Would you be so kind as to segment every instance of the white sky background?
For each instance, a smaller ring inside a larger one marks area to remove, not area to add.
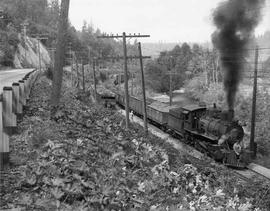
[[[156,42],[160,41],[167,42],[205,42],[211,40],[211,35],[215,29],[212,23],[211,18],[212,11],[219,3],[225,0],[70,0],[70,11],[69,15],[71,22],[77,29],[81,29],[84,20],[93,24],[94,28],[98,28],[103,32],[119,34],[123,32],[132,33],[150,34],[151,38],[143,38],[143,41],[148,42]],[[270,0],[266,0],[267,3],[264,10],[264,18],[256,30],[256,35],[261,34],[270,29]]]

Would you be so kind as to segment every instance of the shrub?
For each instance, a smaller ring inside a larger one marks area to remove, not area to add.
[[[221,83],[217,83],[215,84],[210,84],[207,90],[204,94],[203,92],[201,99],[200,100],[205,102],[208,106],[210,106],[214,103],[220,107],[224,107],[226,106],[225,97],[225,93],[223,89],[223,85]]]
[[[18,35],[16,32],[11,31],[11,32],[8,33],[8,42],[10,45],[15,47],[15,49],[20,42]]]
[[[205,76],[202,74],[199,75],[186,82],[185,88],[187,95],[196,100],[202,100],[204,94],[207,90],[208,89],[206,84],[205,81]]]
[[[168,69],[166,66],[159,64],[155,61],[151,61],[147,63],[145,69],[145,79],[148,86],[155,91],[161,93],[168,92],[170,88],[169,70]],[[173,90],[182,87],[184,79],[182,78],[185,78],[181,75],[174,75],[173,78],[172,82],[172,86]]]
[[[12,46],[5,44],[7,45],[5,45],[2,47],[4,55],[1,60],[0,63],[1,65],[6,66],[13,66],[14,54],[14,48],[13,50]]]

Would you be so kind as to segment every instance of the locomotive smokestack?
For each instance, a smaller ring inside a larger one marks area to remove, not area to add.
[[[266,0],[228,0],[221,3],[213,13],[213,19],[215,26],[216,24],[217,29],[212,35],[212,41],[214,45],[219,51],[221,63],[221,67],[224,74],[224,88],[226,92],[226,97],[229,110],[234,108],[234,102],[239,83],[241,79],[241,75],[243,68],[243,63],[240,61],[243,61],[247,53],[246,49],[253,34],[255,28],[258,24],[261,18],[261,10]]]

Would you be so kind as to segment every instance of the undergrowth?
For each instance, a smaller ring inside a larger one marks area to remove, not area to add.
[[[51,81],[44,76],[38,80],[32,91],[31,96],[24,118],[19,125],[20,133],[11,137],[11,159],[13,164],[1,174],[1,202],[0,209],[20,208],[22,210],[251,210],[258,207],[265,211],[270,206],[269,187],[261,181],[254,183],[247,183],[234,176],[229,170],[216,164],[210,160],[202,161],[180,153],[169,144],[154,135],[145,136],[142,127],[133,123],[129,132],[124,129],[124,119],[117,111],[107,109],[98,104],[92,103],[89,96],[89,92],[83,93],[66,85],[70,84],[66,79],[63,84],[63,95],[60,106],[53,112],[48,104],[50,93]]]

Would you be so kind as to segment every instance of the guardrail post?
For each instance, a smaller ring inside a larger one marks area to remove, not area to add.
[[[26,100],[29,100],[30,90],[29,81],[28,77],[26,77],[23,79],[25,86],[24,85],[25,89],[25,94]]]
[[[3,87],[3,93],[0,97],[0,170],[5,165],[9,163],[9,137],[11,130],[17,126],[17,117],[15,114],[23,114],[23,106],[26,105],[26,99],[29,99],[30,95],[31,88],[37,78],[39,74],[36,70],[34,70],[17,83],[13,83],[11,87]]]
[[[4,165],[8,163],[9,161],[9,136],[4,132],[3,117],[3,101],[1,95],[0,98],[0,169],[2,169]]]
[[[12,112],[13,104],[12,91],[12,87],[4,87],[3,90],[3,119],[4,127],[16,127],[17,123],[16,120],[16,115]]]
[[[23,106],[26,105],[25,90],[24,81],[22,80],[19,81],[20,91],[20,102]]]
[[[32,73],[32,86],[35,82],[37,77],[37,71],[36,71]]]
[[[17,114],[21,115],[23,111],[22,104],[20,102],[20,84],[18,83],[14,83],[12,84],[13,96],[13,111],[16,115]]]
[[[35,71],[32,71],[30,75],[29,74],[29,79],[30,87],[32,87],[33,83],[33,78],[34,76],[33,75]]]

